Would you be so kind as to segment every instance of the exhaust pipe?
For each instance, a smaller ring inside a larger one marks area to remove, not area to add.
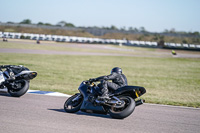
[[[144,103],[146,101],[141,99],[136,101],[135,100],[136,106],[138,106]]]
[[[25,75],[24,76],[23,78],[27,80],[30,80],[36,77],[37,75],[37,73],[35,72],[30,73]]]

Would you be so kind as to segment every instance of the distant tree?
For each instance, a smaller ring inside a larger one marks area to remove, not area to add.
[[[182,40],[182,43],[187,44],[188,43],[187,40],[183,39],[185,40]]]
[[[194,36],[191,40],[191,42],[195,44],[199,44],[200,43],[200,39],[195,37]]]
[[[142,32],[146,32],[145,28],[144,27],[140,27],[140,31]]]
[[[110,29],[114,30],[118,30],[118,28],[116,26],[112,25],[111,25]]]
[[[160,37],[159,35],[159,39],[162,41],[164,41],[164,39],[165,37],[161,35]]]
[[[175,28],[173,28],[168,32],[173,33],[177,32],[176,31]]]
[[[97,26],[93,26],[93,28],[101,29],[101,28]]]
[[[200,43],[200,39],[198,38],[196,38],[197,43],[199,44]]]
[[[71,23],[67,23],[66,21],[61,21],[57,23],[57,26],[60,26],[65,27],[63,26],[71,27],[75,27],[75,25]]]
[[[26,36],[22,35],[21,34],[20,39],[25,39],[25,37]]]
[[[52,24],[48,23],[43,23],[45,24],[43,25],[52,26]]]
[[[196,36],[199,36],[200,34],[200,33],[196,31],[196,32],[191,33]]]
[[[163,47],[165,42],[163,41],[165,40],[161,40],[156,43],[158,43],[158,47],[162,48]]]
[[[65,26],[70,27],[75,27],[75,25],[71,23],[66,23]]]
[[[153,41],[157,41],[158,39],[158,35],[156,34],[154,34]]]
[[[139,36],[137,39],[139,41],[141,41],[143,38],[143,36]]]
[[[8,21],[7,24],[14,24],[14,22]]]
[[[111,28],[103,26],[102,29],[105,29],[109,30]]]
[[[136,28],[134,28],[134,31],[138,32],[138,29]]]
[[[44,25],[44,23],[40,22],[38,22],[37,25]]]
[[[168,33],[170,31],[166,29],[165,28],[164,33]]]
[[[66,22],[65,21],[61,21],[57,23],[57,26],[63,26],[61,27],[65,26]]]
[[[125,31],[126,29],[126,27],[124,25],[123,28],[122,26],[120,30]]]
[[[30,19],[26,19],[21,22],[19,23],[22,24],[31,24],[31,20]]]
[[[130,31],[134,31],[134,28],[133,27],[129,27],[128,30]]]

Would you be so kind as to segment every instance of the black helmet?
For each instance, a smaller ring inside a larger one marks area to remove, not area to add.
[[[111,75],[114,71],[115,72],[119,74],[122,74],[122,69],[118,67],[113,68],[111,71]]]

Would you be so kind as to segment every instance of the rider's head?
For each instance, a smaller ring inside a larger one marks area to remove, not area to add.
[[[122,69],[118,67],[116,67],[111,70],[111,74],[114,72],[120,74],[122,74]]]

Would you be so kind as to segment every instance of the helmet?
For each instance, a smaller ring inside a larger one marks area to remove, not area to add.
[[[111,74],[114,72],[120,74],[122,74],[122,69],[118,67],[116,67],[111,70]]]

